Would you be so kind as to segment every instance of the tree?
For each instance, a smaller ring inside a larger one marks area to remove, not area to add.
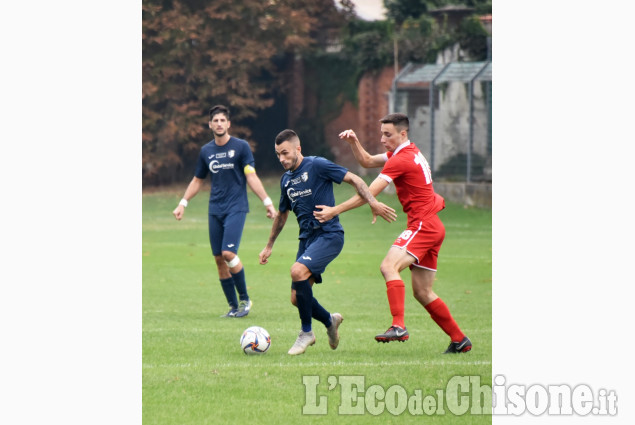
[[[382,0],[387,11],[387,15],[389,19],[395,22],[399,28],[405,20],[409,18],[417,18],[428,11],[428,3],[433,3],[423,0]]]
[[[395,34],[399,50],[399,64],[403,65],[409,61],[422,63],[435,61],[438,52],[458,42],[462,49],[466,51],[472,60],[484,60],[487,55],[487,33],[478,19],[474,17],[468,17],[456,28],[446,28],[444,24],[438,25],[431,16],[431,11],[446,6],[465,6],[471,8],[475,14],[491,13],[491,0],[463,0],[459,1],[447,0],[384,0],[388,19],[395,23]]]
[[[321,26],[319,17],[327,11],[336,11],[332,0],[215,0],[211,2],[200,0],[142,0],[142,46],[143,50],[142,73],[142,100],[143,182],[152,184],[171,183],[189,174],[202,140],[209,138],[206,115],[212,104],[226,104],[232,111],[232,134],[247,138],[250,134],[250,129],[233,124],[256,115],[258,111],[271,106],[273,99],[272,93],[283,85],[277,64],[283,61],[286,53],[306,49],[313,44]]]

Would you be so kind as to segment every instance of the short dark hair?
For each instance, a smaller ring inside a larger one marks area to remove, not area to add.
[[[229,110],[226,106],[222,105],[216,105],[211,108],[210,107],[209,116],[210,122],[216,114],[224,114],[228,121],[230,121],[230,114]]]
[[[296,132],[290,129],[285,129],[278,134],[275,139],[275,145],[279,145],[287,141],[291,140],[295,138],[299,140],[299,138]]]
[[[400,130],[409,130],[409,120],[406,114],[400,113],[393,113],[387,115],[378,121],[382,123],[391,123]]]

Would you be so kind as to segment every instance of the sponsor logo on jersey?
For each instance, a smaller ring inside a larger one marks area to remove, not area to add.
[[[298,184],[302,182],[306,182],[308,179],[308,172],[303,172],[302,175],[296,178],[290,180],[290,183],[294,185]]]
[[[227,154],[226,152],[221,152],[223,153],[217,153],[215,157],[218,158],[224,158],[228,155]]]
[[[222,164],[215,160],[214,160],[210,162],[209,167],[210,171],[214,173],[216,173],[220,170],[229,169],[233,169],[235,164],[231,163],[222,163]]]
[[[301,197],[311,196],[312,195],[312,191],[310,188],[298,191],[297,191],[293,188],[289,188],[287,191],[287,196],[288,196],[292,203],[296,201],[296,198]]]

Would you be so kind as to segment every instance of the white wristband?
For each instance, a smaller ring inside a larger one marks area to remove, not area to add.
[[[263,201],[264,206],[267,207],[273,204],[273,203],[270,197],[266,197]]]
[[[185,207],[189,206],[188,205],[188,201],[184,198],[179,202],[179,205],[181,205]]]

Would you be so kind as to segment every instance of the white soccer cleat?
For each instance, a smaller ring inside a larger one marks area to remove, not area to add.
[[[327,329],[327,334],[329,339],[329,343],[330,347],[334,350],[338,347],[339,341],[339,336],[338,329],[343,320],[343,318],[340,313],[332,313],[331,316],[332,324]]]
[[[293,346],[289,349],[288,354],[292,355],[296,355],[304,353],[308,347],[315,344],[316,339],[313,331],[308,332],[300,331],[300,332]]]
[[[240,302],[239,300],[239,305],[238,310],[235,316],[236,317],[243,317],[248,315],[253,304],[251,300],[245,301],[241,300]]]

